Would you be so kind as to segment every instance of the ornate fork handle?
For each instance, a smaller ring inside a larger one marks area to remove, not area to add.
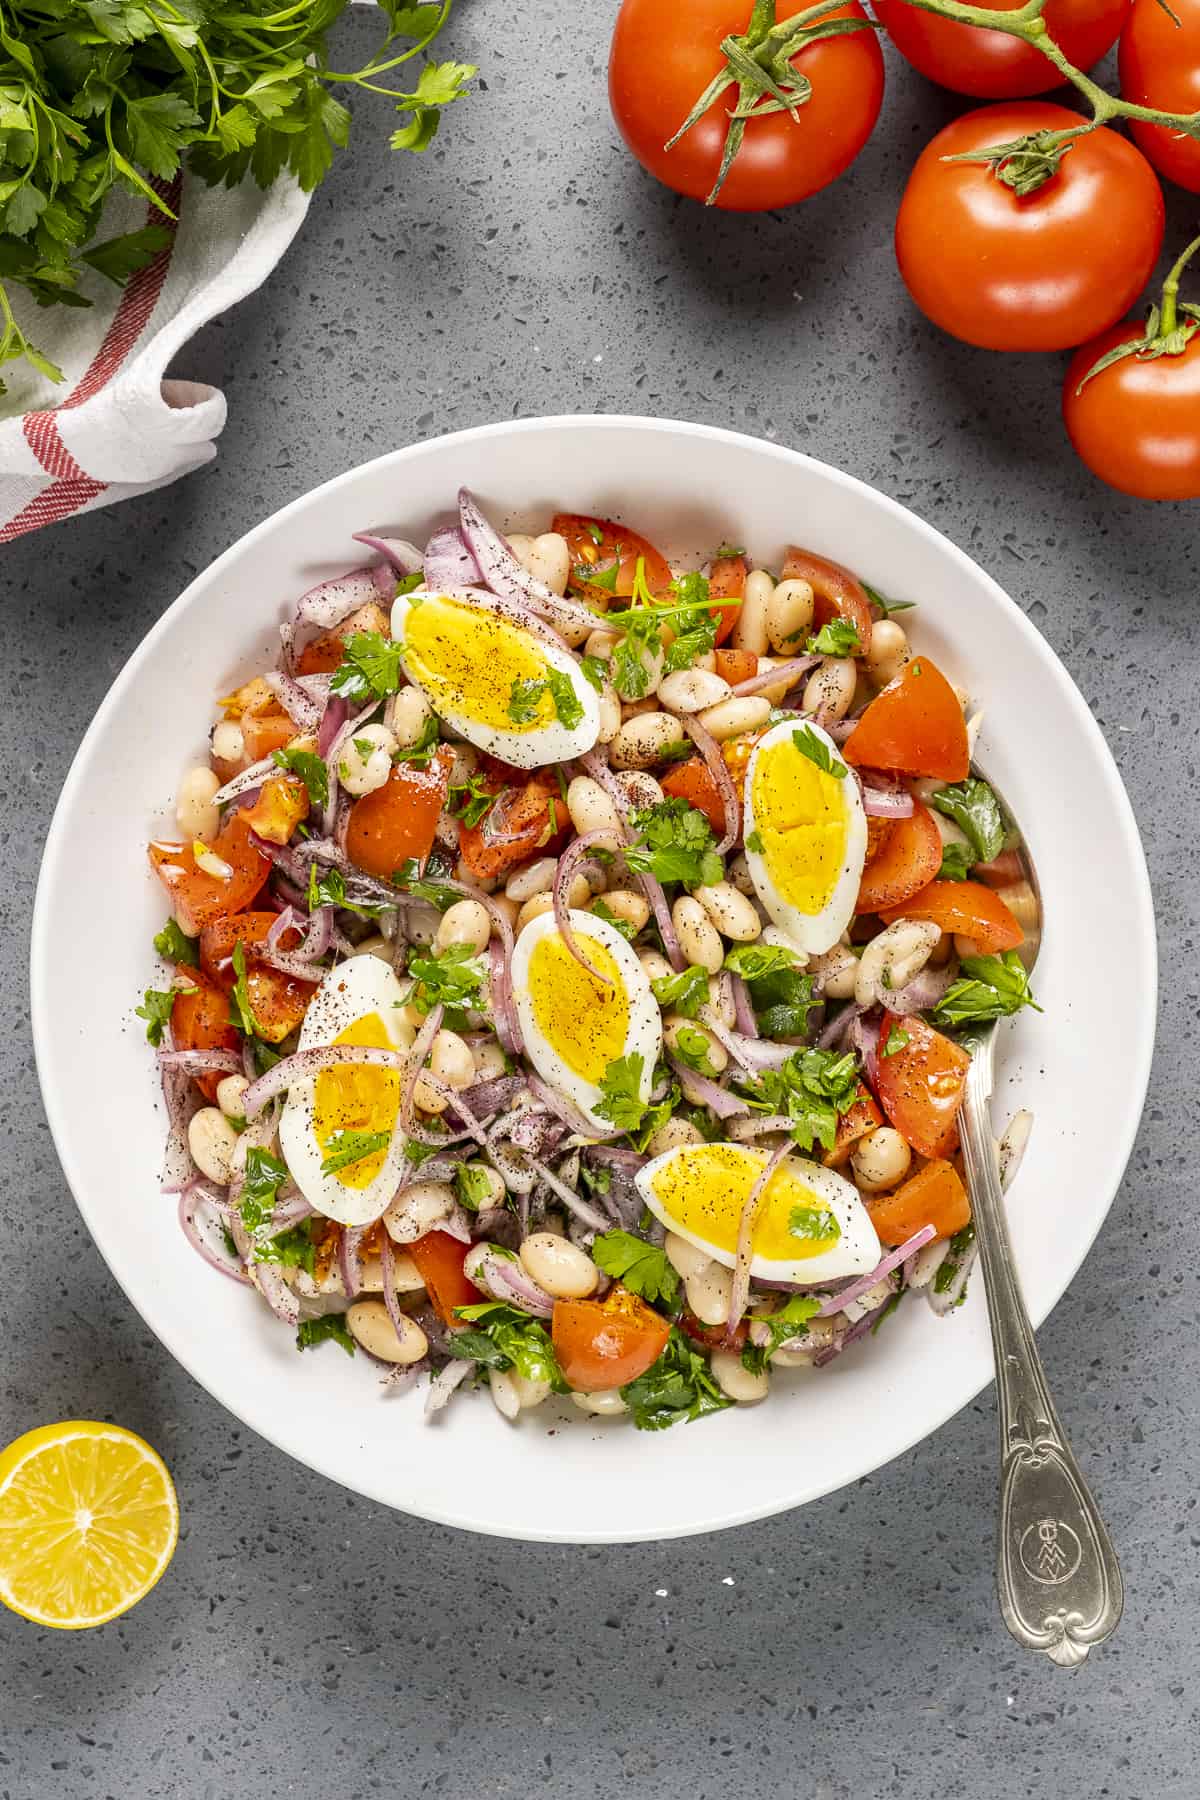
[[[1115,1551],[1084,1478],[1066,1442],[1052,1402],[1017,1281],[1004,1212],[999,1170],[991,1131],[992,1037],[990,1032],[975,1047],[959,1126],[979,1244],[995,1358],[1002,1461],[997,1574],[1001,1610],[1010,1633],[1023,1647],[1044,1653],[1063,1667],[1076,1667],[1117,1628],[1123,1605],[1123,1585]]]

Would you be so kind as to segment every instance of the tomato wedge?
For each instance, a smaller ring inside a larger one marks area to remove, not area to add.
[[[203,846],[229,872],[214,874],[196,865],[194,845],[156,841],[147,847],[152,868],[166,888],[180,926],[188,936],[198,936],[203,927],[246,908],[261,888],[271,867],[268,858],[250,842],[250,829],[239,812],[228,821],[211,845]]]
[[[963,1182],[951,1162],[939,1159],[928,1163],[892,1193],[866,1201],[867,1210],[882,1242],[890,1246],[899,1246],[928,1224],[934,1224],[939,1239],[952,1237],[969,1223],[971,1216],[970,1202]]]
[[[436,827],[447,798],[454,753],[444,746],[437,750],[426,769],[404,762],[394,766],[384,786],[356,800],[350,813],[345,846],[352,863],[381,880],[388,882],[409,858],[423,865],[433,845]]]
[[[297,827],[308,815],[310,809],[308,792],[303,782],[291,775],[279,775],[265,780],[257,798],[251,806],[241,809],[244,822],[260,838],[278,845],[287,845]]]
[[[933,814],[919,802],[915,802],[912,817],[888,821],[891,827],[877,852],[864,867],[856,907],[856,913],[874,913],[897,907],[927,887],[936,876],[942,862],[942,841]]]
[[[880,1103],[889,1120],[916,1152],[930,1158],[946,1157],[957,1143],[957,1115],[961,1105],[970,1058],[965,1051],[914,1014],[892,1019],[893,1029],[906,1035],[909,1042],[889,1056],[879,1055],[875,1086]]]
[[[706,1325],[685,1307],[678,1320],[680,1329],[695,1342],[711,1349],[731,1347],[741,1349],[745,1344],[749,1334],[749,1321],[744,1317],[740,1320],[730,1340],[726,1325]]]
[[[758,658],[752,651],[725,648],[714,651],[715,668],[714,672],[731,686],[737,686],[740,682],[752,679],[758,672]]]
[[[277,922],[278,914],[268,910],[255,910],[217,921],[203,929],[199,939],[201,968],[218,983],[232,980],[232,957],[235,946],[240,942],[249,957],[258,951],[265,942],[272,926]],[[290,926],[281,936],[280,949],[293,948],[300,940],[300,932]]]
[[[244,714],[240,721],[243,738],[245,763],[247,767],[284,748],[299,735],[296,725],[287,715],[279,712]]]
[[[629,527],[607,520],[561,512],[552,519],[551,530],[563,536],[569,547],[573,580],[587,582],[593,573],[611,569],[615,556],[620,558],[615,591],[605,585],[604,591],[624,598],[632,594],[638,558],[643,559],[646,581],[652,595],[664,594],[669,590],[672,577],[667,561],[650,541]]]
[[[719,557],[713,562],[709,577],[709,598],[725,602],[717,614],[716,645],[722,645],[731,634],[736,623],[744,597],[746,580],[749,570],[746,558],[740,555]],[[758,669],[755,657],[755,668],[751,673]]]
[[[570,1387],[583,1392],[611,1390],[625,1385],[646,1372],[663,1352],[670,1335],[670,1323],[639,1298],[618,1284],[613,1286],[603,1300],[556,1301],[553,1312],[552,1341],[562,1374]]]
[[[558,844],[571,825],[557,785],[549,774],[538,774],[520,788],[496,789],[500,796],[496,806],[477,826],[460,829],[459,853],[467,869],[479,879],[494,879],[530,858],[536,851]]]
[[[852,1106],[838,1118],[837,1133],[834,1149],[824,1154],[823,1161],[826,1166],[840,1168],[849,1160],[855,1145],[860,1139],[881,1126],[884,1121],[882,1113],[869,1089],[860,1083],[857,1096]]]
[[[466,1275],[463,1267],[464,1259],[470,1247],[444,1231],[434,1230],[407,1246],[435,1309],[444,1323],[451,1328],[461,1328],[465,1322],[457,1316],[456,1307],[477,1304],[483,1296]]]
[[[171,1017],[171,1034],[173,1046],[179,1050],[240,1049],[242,1039],[231,1021],[228,994],[203,971],[187,965],[179,965],[175,972],[183,988],[175,997]],[[218,1072],[195,1077],[197,1085],[210,1102],[215,1102],[217,1087],[224,1076]]]
[[[842,748],[844,757],[855,766],[934,777],[952,782],[964,779],[969,773],[970,756],[963,709],[946,676],[924,655],[907,664],[899,677],[876,695]]]
[[[881,913],[881,917],[890,924],[900,917],[935,922],[945,931],[965,936],[975,941],[984,955],[1019,948],[1024,940],[1024,932],[1012,912],[997,892],[974,881],[935,881],[903,903]]]
[[[662,778],[661,785],[666,796],[684,798],[689,804],[704,814],[720,839],[726,826],[724,807],[718,787],[704,760],[698,756],[673,766]]]
[[[866,591],[855,576],[841,565],[802,548],[789,545],[782,571],[782,579],[804,579],[814,590],[814,626],[817,630],[835,618],[845,618],[856,626],[863,655],[870,649],[873,625],[872,605]]]
[[[310,641],[298,654],[295,671],[301,675],[335,672],[341,662],[345,644],[352,635],[372,632],[389,638],[391,634],[390,615],[375,602],[367,602],[334,628]]]
[[[258,955],[277,916],[274,912],[255,910],[213,923],[202,931],[200,939],[201,966],[228,994],[236,979],[232,959],[235,946],[241,942],[245,954],[247,996],[258,1028],[257,1033],[265,1042],[278,1043],[301,1023],[319,979],[307,983],[260,961]],[[291,930],[284,933],[279,947],[287,948],[299,941],[299,933]]]

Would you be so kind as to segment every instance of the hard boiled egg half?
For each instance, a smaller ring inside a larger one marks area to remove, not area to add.
[[[647,977],[629,943],[611,923],[586,912],[572,909],[567,915],[575,944],[605,984],[573,957],[559,932],[552,911],[536,916],[518,935],[511,965],[514,997],[527,1056],[542,1079],[569,1098],[602,1136],[617,1128],[595,1111],[610,1063],[638,1054],[642,1058],[636,1093],[648,1103],[662,1044],[661,1014]]]
[[[300,1191],[319,1214],[345,1225],[362,1226],[380,1217],[398,1189],[405,1140],[396,1127],[401,1097],[401,1076],[388,1068],[346,1064],[291,1083],[279,1127],[282,1154]],[[309,1004],[300,1032],[299,1050],[339,1045],[367,1046],[405,1051],[411,1047],[414,1032],[402,1016],[405,993],[390,967],[372,954],[351,958],[326,975]],[[387,1143],[359,1159],[336,1168],[341,1133],[387,1134]]]
[[[774,922],[798,948],[812,955],[827,951],[837,942],[853,915],[866,855],[867,825],[858,784],[829,735],[810,722],[788,719],[771,728],[755,745],[746,772],[744,795],[745,852],[755,890]]]
[[[592,749],[599,735],[599,696],[568,651],[540,638],[491,611],[452,596],[417,592],[397,598],[392,611],[392,636],[401,644],[403,666],[410,680],[424,692],[433,710],[462,738],[514,766],[527,769],[567,761]]]
[[[881,1260],[882,1252],[876,1232],[854,1186],[835,1171],[798,1156],[787,1155],[774,1172],[760,1201],[752,1241],[752,1277],[803,1285],[869,1272]],[[636,1185],[648,1207],[670,1231],[705,1250],[726,1267],[734,1267],[741,1213],[769,1158],[767,1151],[726,1142],[679,1147],[655,1158],[636,1175]]]

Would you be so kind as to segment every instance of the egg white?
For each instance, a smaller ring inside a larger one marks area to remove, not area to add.
[[[529,981],[530,960],[536,945],[547,937],[559,935],[552,911],[536,916],[518,935],[511,964],[513,991],[527,1058],[544,1080],[572,1101],[602,1136],[613,1133],[614,1125],[595,1113],[595,1105],[602,1097],[601,1089],[565,1065],[559,1052],[545,1037],[536,1019]],[[572,909],[567,915],[577,940],[588,935],[602,944],[615,961],[628,1006],[628,1022],[621,1056],[640,1053],[643,1060],[638,1093],[644,1103],[648,1103],[662,1046],[662,1017],[648,978],[630,944],[612,923],[590,913]]]
[[[279,1134],[282,1155],[297,1186],[318,1213],[343,1225],[362,1226],[379,1218],[397,1191],[404,1155],[404,1134],[396,1130],[386,1157],[377,1175],[365,1188],[350,1187],[322,1170],[323,1153],[314,1133],[315,1076],[292,1082],[282,1113]],[[327,973],[310,1003],[302,1024],[298,1048],[305,1050],[328,1046],[355,1021],[375,1012],[380,1016],[393,1046],[402,1052],[412,1046],[413,1032],[402,1015],[404,990],[390,967],[376,956],[360,954]]]
[[[776,925],[799,950],[815,956],[833,948],[853,917],[866,856],[867,826],[859,785],[849,767],[841,784],[846,830],[841,871],[827,903],[816,914],[805,913],[780,894],[770,874],[764,855],[746,845],[745,854],[756,893]],[[809,721],[787,719],[770,729],[755,745],[747,767],[744,786],[744,831],[748,840],[757,828],[753,800],[755,773],[763,756],[775,745],[790,739],[793,732],[806,727],[827,747],[834,761],[846,767],[839,748],[824,731]]]
[[[583,675],[576,659],[565,649],[548,642],[505,620],[506,626],[524,640],[533,655],[568,679],[583,713],[578,723],[570,729],[557,720],[533,729],[506,731],[472,717],[469,712],[446,708],[439,699],[422,688],[430,704],[453,733],[482,750],[518,768],[532,768],[565,762],[584,754],[597,743],[600,727],[599,695]],[[468,610],[459,596],[425,596],[419,591],[399,597],[394,603],[391,621],[392,636],[403,644],[406,622],[413,604],[425,597],[458,601],[465,614]],[[418,677],[403,659],[406,673],[415,686],[422,687]],[[486,645],[481,644],[480,657],[486,656]],[[480,620],[488,618],[481,610]]]
[[[780,1166],[825,1201],[840,1227],[840,1237],[827,1251],[794,1260],[753,1257],[750,1275],[767,1280],[806,1285],[867,1273],[878,1264],[883,1254],[875,1228],[854,1185],[836,1171],[797,1155],[787,1157]],[[674,1160],[702,1157],[704,1150],[721,1147],[742,1152],[759,1172],[768,1160],[768,1152],[743,1145],[689,1145],[665,1152],[648,1163],[635,1177],[635,1183],[649,1209],[671,1232],[708,1253],[724,1267],[734,1268],[737,1254],[714,1245],[682,1223],[666,1210],[654,1187],[655,1175]]]

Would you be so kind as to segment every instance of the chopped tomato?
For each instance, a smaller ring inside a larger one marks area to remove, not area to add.
[[[946,1157],[957,1143],[957,1115],[961,1105],[970,1058],[964,1050],[915,1015],[905,1015],[892,1019],[893,1028],[907,1036],[908,1042],[889,1056],[879,1055],[875,1091],[891,1124],[917,1153],[930,1158]]]
[[[857,629],[862,654],[869,650],[872,636],[873,616],[870,599],[858,579],[841,565],[802,548],[789,545],[782,571],[782,579],[801,579],[810,583],[814,593],[814,626],[817,630],[837,617],[853,622]]]
[[[843,755],[851,765],[933,777],[952,782],[963,780],[969,773],[970,756],[963,709],[949,681],[927,657],[922,655],[909,662],[898,677],[876,696],[843,746]]]
[[[849,1110],[839,1116],[835,1146],[823,1156],[825,1166],[840,1168],[848,1161],[857,1142],[884,1123],[883,1115],[868,1088],[860,1083],[856,1100]]]
[[[245,955],[247,997],[257,1025],[257,1035],[268,1043],[279,1043],[301,1023],[317,983],[303,981],[263,963],[257,955],[278,915],[265,911],[243,913],[207,926],[200,935],[201,966],[229,993],[236,978],[232,960],[234,947],[241,942]],[[284,933],[279,947],[286,948],[298,941],[299,933],[290,930]]]
[[[244,814],[237,813],[226,824],[212,844],[202,848],[229,870],[228,875],[210,873],[196,865],[194,845],[159,841],[150,843],[148,852],[152,868],[167,889],[180,926],[188,936],[197,936],[205,925],[246,909],[261,888],[271,867],[267,856],[252,845]]]
[[[538,772],[522,787],[503,790],[495,806],[477,826],[460,829],[459,854],[469,871],[480,879],[493,879],[530,858],[536,851],[558,845],[570,828],[570,820],[556,782],[548,772]]]
[[[246,767],[265,758],[277,750],[283,749],[299,735],[296,724],[282,711],[242,716],[240,722],[243,738]]]
[[[730,1340],[726,1325],[705,1325],[695,1315],[685,1308],[678,1321],[681,1330],[695,1342],[713,1349],[728,1347],[740,1349],[747,1341],[749,1329],[748,1321],[744,1316],[739,1322]]]
[[[670,1323],[639,1298],[618,1284],[613,1286],[602,1300],[556,1301],[553,1312],[552,1340],[561,1371],[570,1388],[586,1392],[611,1390],[625,1385],[645,1373],[660,1356],[670,1336]]]
[[[755,676],[758,668],[758,658],[752,651],[725,648],[715,650],[715,673],[732,687]]]
[[[682,798],[706,816],[720,839],[725,829],[725,816],[724,807],[718,787],[703,758],[693,757],[674,766],[662,778],[661,783],[664,793],[669,796]]]
[[[747,733],[725,740],[721,745],[722,757],[736,785],[740,784],[744,779],[755,744],[764,733],[760,731],[756,733]]]
[[[407,1246],[435,1309],[444,1323],[451,1328],[461,1328],[465,1322],[457,1316],[456,1307],[479,1303],[484,1297],[465,1274],[463,1263],[470,1246],[443,1231],[433,1230]]]
[[[565,538],[569,548],[573,580],[587,582],[594,572],[610,571],[615,557],[620,557],[615,592],[618,598],[632,595],[638,558],[643,559],[645,576],[650,592],[656,596],[669,590],[672,578],[669,564],[652,543],[636,531],[615,522],[561,512],[552,519],[551,530]],[[605,585],[603,591],[610,594],[615,591]]]
[[[899,906],[926,887],[937,875],[942,859],[942,843],[936,822],[929,810],[915,801],[912,817],[885,822],[891,826],[878,850],[864,866],[856,908],[857,913],[874,913]]]
[[[234,947],[240,942],[248,955],[259,950],[264,944],[273,925],[277,922],[278,914],[268,910],[254,910],[216,921],[204,928],[200,935],[200,952],[201,966],[208,975],[219,982],[232,981],[232,958]],[[280,949],[293,948],[300,940],[300,931],[290,926],[281,936]]]
[[[934,1224],[938,1238],[950,1238],[965,1227],[971,1219],[970,1202],[963,1182],[950,1162],[940,1159],[929,1162],[893,1192],[866,1202],[869,1215],[882,1242],[890,1246],[899,1246],[928,1224]]]
[[[310,809],[308,792],[303,782],[292,775],[282,775],[266,778],[254,804],[242,809],[241,816],[258,837],[278,845],[287,845],[296,828],[308,815]]]
[[[301,675],[335,672],[341,662],[345,644],[351,636],[369,632],[391,637],[390,615],[375,602],[367,602],[351,614],[336,627],[310,641],[299,653],[296,663],[296,672]]]
[[[721,556],[713,562],[709,577],[709,598],[724,602],[717,614],[716,644],[723,644],[733,632],[744,597],[746,580],[749,570],[745,555]]]
[[[423,865],[433,845],[436,827],[447,798],[454,753],[444,746],[437,750],[426,769],[404,762],[394,766],[384,786],[356,800],[350,813],[346,839],[347,854],[358,867],[386,882],[410,858]]]
[[[869,863],[881,853],[891,834],[894,821],[873,816],[867,816],[867,839],[866,862]]]
[[[174,1047],[181,1050],[240,1049],[241,1039],[231,1020],[228,997],[225,991],[204,972],[189,966],[181,965],[175,970],[183,989],[176,995],[171,1016],[171,1034]],[[196,1077],[197,1085],[210,1102],[215,1102],[217,1086],[224,1077],[219,1072]]]
[[[1024,933],[1016,918],[998,893],[976,881],[935,881],[902,904],[880,913],[887,925],[901,917],[937,923],[944,931],[965,936],[975,941],[983,954],[989,954],[1017,948],[1024,942]]]

